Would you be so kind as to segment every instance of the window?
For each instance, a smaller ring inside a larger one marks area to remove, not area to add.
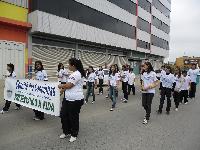
[[[157,37],[153,35],[151,35],[151,44],[158,47],[168,50],[169,50],[169,42]]]
[[[139,0],[138,3],[139,6],[148,12],[151,13],[151,3],[147,0]]]
[[[138,18],[138,27],[139,29],[148,33],[150,33],[150,23],[146,21],[139,17]]]
[[[137,40],[137,47],[138,47],[150,50],[150,43],[140,40]]]

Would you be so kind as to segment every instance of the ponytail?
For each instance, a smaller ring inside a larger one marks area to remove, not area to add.
[[[76,67],[76,69],[80,72],[82,77],[86,77],[86,75],[82,64],[81,60],[75,58],[71,58],[70,60],[69,58],[69,64]]]

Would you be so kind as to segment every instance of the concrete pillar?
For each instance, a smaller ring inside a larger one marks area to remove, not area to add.
[[[29,30],[28,37],[28,77],[31,78],[32,77],[33,69],[34,66],[32,66],[32,36]]]
[[[79,55],[78,44],[76,42],[75,51],[75,58],[79,59]]]

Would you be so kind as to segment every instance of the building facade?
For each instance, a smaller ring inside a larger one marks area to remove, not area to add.
[[[28,48],[27,50],[28,44],[28,32],[31,27],[31,24],[27,22],[28,20],[28,0],[0,0],[0,79],[3,79],[7,68],[7,64],[12,63],[15,65],[15,71],[17,75],[18,78],[23,78],[28,71]]]
[[[32,27],[28,35],[28,66],[28,72],[32,72],[35,60],[42,60],[43,63],[50,77],[55,77],[58,62],[63,62],[65,66],[67,66],[69,58],[74,57],[81,59],[85,68],[91,65],[95,67],[102,66],[109,66],[112,64],[118,64],[120,68],[125,64],[130,64],[134,69],[135,73],[139,73],[139,66],[143,60],[150,60],[157,69],[162,64],[164,57],[168,57],[169,51],[170,14],[171,8],[171,0],[88,0],[29,0],[29,4],[24,8],[29,8],[28,22],[32,24]]]
[[[192,64],[198,64],[196,65],[200,66],[200,57],[192,57],[185,56],[177,58],[176,57],[176,61],[175,65],[181,68],[185,68],[186,69],[190,68]]]

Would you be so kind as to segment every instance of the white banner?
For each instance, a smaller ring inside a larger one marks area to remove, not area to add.
[[[8,78],[5,80],[4,99],[10,101],[11,101],[29,108],[33,109],[38,110],[47,114],[58,116],[60,115],[60,91],[58,88],[58,82],[48,82],[35,80],[21,79],[12,79]]]

